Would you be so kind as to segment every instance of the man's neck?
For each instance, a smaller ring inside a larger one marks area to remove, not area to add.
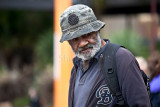
[[[89,64],[90,60],[85,60],[86,61],[83,61],[82,65],[83,67],[83,71],[86,71],[89,66]]]

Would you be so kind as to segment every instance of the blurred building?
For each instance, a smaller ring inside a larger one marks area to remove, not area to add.
[[[53,11],[53,0],[0,0],[0,9],[11,10],[18,10],[16,9],[23,10],[33,10],[31,11],[35,10],[48,11]]]

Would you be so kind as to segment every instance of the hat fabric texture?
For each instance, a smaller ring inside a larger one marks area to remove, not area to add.
[[[62,43],[64,41],[73,39],[81,36],[85,34],[87,34],[91,32],[100,30],[101,28],[105,26],[105,23],[100,21],[99,19],[98,21],[93,11],[90,7],[86,6],[87,5],[77,4],[79,5],[75,5],[71,6],[64,11],[60,17],[60,24],[62,32],[62,36],[60,42]]]

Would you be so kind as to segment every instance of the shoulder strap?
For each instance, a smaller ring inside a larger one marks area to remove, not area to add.
[[[123,105],[121,106],[125,105],[125,103],[121,92],[119,86],[119,84],[117,76],[117,70],[115,58],[115,55],[117,51],[121,46],[117,44],[112,43],[108,43],[104,50],[103,54],[102,67],[102,71],[106,81],[111,92],[113,96],[116,96],[117,100],[117,105]]]
[[[143,70],[140,70],[145,84],[147,88],[148,94],[150,97],[150,90],[149,79],[146,74],[145,74]]]

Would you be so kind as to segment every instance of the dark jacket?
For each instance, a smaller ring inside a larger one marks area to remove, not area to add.
[[[134,56],[127,50],[123,48],[120,48],[117,52],[116,57],[117,69],[117,73],[121,91],[125,101],[129,106],[130,107],[150,107],[150,102],[146,87],[143,80],[138,64]],[[112,96],[106,82],[105,81],[102,73],[100,70],[99,75],[98,74],[96,80],[92,88],[88,97],[88,99],[85,105],[87,105],[84,107],[114,107],[116,103],[116,98]],[[75,64],[71,72],[70,84],[69,88],[68,105],[69,103],[68,107],[72,107],[73,99],[74,97],[73,93],[74,89],[74,83],[76,76],[76,71],[77,67]]]

